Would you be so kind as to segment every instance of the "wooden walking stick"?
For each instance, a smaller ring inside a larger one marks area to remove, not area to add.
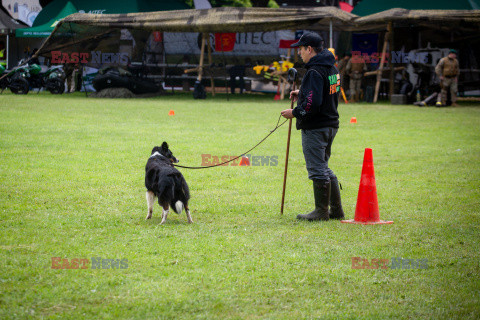
[[[292,119],[289,119],[288,137],[287,140],[286,156],[284,174],[283,187],[281,205],[281,213],[283,216],[284,203],[285,197],[286,183],[288,167],[289,151],[290,143],[291,131],[292,123]],[[287,81],[293,81],[292,90],[293,92],[295,89],[295,85],[297,74],[297,70],[294,68],[290,68],[288,72],[288,76]],[[292,97],[291,102],[291,109],[293,109],[294,105],[294,100]]]

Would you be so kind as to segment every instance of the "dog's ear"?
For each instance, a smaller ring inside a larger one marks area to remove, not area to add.
[[[168,150],[169,148],[168,144],[164,141],[164,143],[163,141],[161,148],[162,146],[162,149]]]

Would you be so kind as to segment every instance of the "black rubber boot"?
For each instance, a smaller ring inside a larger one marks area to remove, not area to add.
[[[329,220],[328,206],[330,199],[330,180],[313,180],[313,186],[315,202],[315,210],[308,214],[301,214],[297,215],[297,219],[304,220],[312,221],[321,220],[325,221]]]
[[[341,202],[340,190],[338,180],[336,177],[330,180],[331,187],[330,206],[330,219],[344,219],[345,217]]]

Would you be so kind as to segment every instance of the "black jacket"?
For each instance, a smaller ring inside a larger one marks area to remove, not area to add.
[[[335,59],[332,53],[325,49],[311,59],[306,65],[307,71],[302,81],[298,100],[297,107],[293,109],[293,114],[297,120],[296,125],[297,129],[314,129],[326,127],[331,127],[338,128],[339,124],[339,117],[337,109],[338,105],[338,93],[340,89],[340,78],[339,73],[335,65]]]

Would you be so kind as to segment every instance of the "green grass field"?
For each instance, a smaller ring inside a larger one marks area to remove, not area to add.
[[[160,225],[161,208],[156,204],[153,219],[145,221],[147,212],[144,183],[144,167],[153,146],[167,141],[182,165],[200,166],[203,154],[234,156],[247,150],[274,128],[280,111],[290,106],[288,101],[274,102],[272,96],[234,96],[227,102],[224,95],[198,102],[188,95],[126,100],[84,98],[83,94],[55,96],[48,94],[17,96],[3,93],[0,97],[0,319],[417,319],[478,319],[480,315],[480,105],[464,104],[457,108],[445,108],[358,104],[340,105],[341,127],[335,141],[330,164],[343,186],[342,198],[347,218],[353,219],[365,147],[372,147],[381,219],[394,220],[392,225],[365,226],[345,224],[335,221],[310,223],[295,221],[296,214],[309,212],[313,205],[312,185],[307,177],[298,130],[293,130],[284,216],[279,215],[287,130],[286,124],[253,152],[253,156],[278,156],[278,165],[241,167],[230,166],[204,170],[182,170],[191,190],[192,225],[187,224],[185,215],[170,214],[165,225]],[[352,269],[353,257],[365,259],[428,259],[428,269]],[[67,259],[89,259],[88,269],[52,269],[52,257]],[[93,258],[127,260],[127,268],[93,269]],[[357,124],[348,123],[353,115],[359,120]],[[168,116],[169,110],[175,110],[175,116]]]

